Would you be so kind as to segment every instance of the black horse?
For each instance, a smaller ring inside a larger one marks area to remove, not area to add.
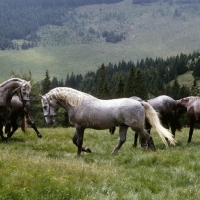
[[[190,143],[191,142],[194,129],[194,127],[195,123],[200,122],[200,97],[196,96],[188,96],[190,97],[186,97],[179,100],[176,100],[177,108],[178,108],[178,112],[179,114],[183,114],[183,113],[187,112],[187,114],[189,121],[189,125],[190,127],[188,141],[186,142]]]
[[[167,129],[171,128],[171,131],[175,138],[175,134],[176,130],[182,131],[181,130],[182,127],[179,120],[180,116],[180,115],[177,111],[177,106],[176,101],[172,98],[168,96],[164,95],[163,95],[156,97],[146,101],[159,113],[159,117],[161,122],[163,126]],[[152,127],[151,126],[147,119],[146,118],[145,125],[146,130],[150,133]],[[136,147],[137,145],[138,134],[136,132],[135,135],[134,142],[133,146]],[[142,101],[142,99],[138,97],[134,96],[133,97],[129,97],[131,98],[140,101]],[[111,134],[113,134],[115,130],[115,127],[113,127],[109,129]]]
[[[5,133],[7,134],[7,138],[10,138],[18,128],[18,124],[17,122],[20,117],[22,119],[21,126],[22,131],[25,132],[26,130],[26,124],[34,129],[38,137],[38,138],[42,138],[42,136],[38,130],[35,124],[33,119],[30,115],[30,106],[29,102],[24,103],[17,97],[19,96],[13,96],[13,98],[11,100],[11,113],[6,122],[5,127]]]

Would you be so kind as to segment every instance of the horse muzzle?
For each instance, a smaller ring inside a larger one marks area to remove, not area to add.
[[[49,117],[47,115],[45,118],[46,123],[50,125],[54,124],[55,123],[55,119],[53,117]]]

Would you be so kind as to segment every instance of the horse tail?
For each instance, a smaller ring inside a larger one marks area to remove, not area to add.
[[[27,123],[27,118],[26,114],[24,114],[21,125],[21,129],[25,134],[26,132],[26,130],[28,126]]]
[[[143,101],[140,103],[144,106],[145,112],[146,117],[153,128],[154,127],[156,129],[158,134],[162,140],[166,147],[168,147],[168,144],[166,138],[174,145],[175,145],[176,141],[171,133],[165,128],[161,125],[160,118],[159,120],[158,114],[148,102]]]

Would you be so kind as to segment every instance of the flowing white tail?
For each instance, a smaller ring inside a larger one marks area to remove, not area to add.
[[[167,144],[166,137],[171,143],[171,144],[175,145],[176,141],[171,133],[171,132],[168,131],[168,129],[164,128],[161,124],[160,120],[157,113],[153,108],[148,102],[143,101],[141,102],[145,109],[146,117],[153,128],[154,127],[157,131],[157,132],[161,138],[166,147],[168,147],[168,142]]]

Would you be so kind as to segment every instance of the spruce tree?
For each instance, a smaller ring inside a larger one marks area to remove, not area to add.
[[[43,95],[47,93],[47,91],[48,93],[51,88],[51,83],[49,74],[48,70],[46,70],[45,77],[43,81],[42,80],[42,85],[41,92]]]
[[[134,82],[135,88],[135,95],[143,99],[147,99],[148,95],[147,91],[144,77],[141,69],[138,69],[136,72],[134,80],[135,84]]]
[[[180,85],[176,77],[171,88],[171,97],[175,99],[179,99],[180,95]]]
[[[107,77],[106,73],[106,69],[103,63],[100,68],[97,70],[97,75],[96,73],[97,79],[97,97],[100,98],[105,98],[105,94],[106,96],[104,89],[105,91],[106,83],[105,84]]]
[[[126,80],[124,89],[125,97],[130,97],[135,95],[134,86],[134,80],[135,72],[133,64],[130,69],[130,71],[128,75],[127,80]]]
[[[191,95],[194,96],[198,96],[200,93],[199,88],[195,77],[193,83],[191,90]]]
[[[120,98],[124,97],[124,83],[122,79],[122,75],[120,74],[118,77],[118,81],[117,82],[115,96],[116,98]]]

